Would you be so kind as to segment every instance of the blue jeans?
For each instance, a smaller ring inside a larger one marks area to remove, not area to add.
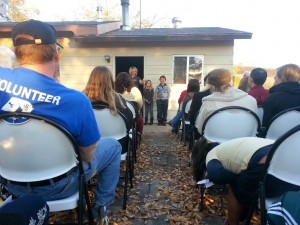
[[[149,103],[151,104],[145,103],[147,102],[144,103],[145,107],[145,118],[148,118],[149,113],[150,114],[150,118],[153,118],[153,102],[153,101]]]
[[[158,123],[162,123],[167,121],[167,117],[168,103],[168,99],[157,99],[156,104],[157,102],[157,117]]]
[[[91,179],[94,175],[98,174],[97,187],[96,185],[95,201],[98,205],[105,206],[112,204],[114,202],[115,194],[115,190],[119,179],[120,171],[121,146],[117,140],[110,138],[104,138],[99,141],[92,161],[88,163],[84,162],[83,165],[86,180]],[[51,185],[36,187],[31,185],[30,187],[17,185],[9,183],[6,185],[6,189],[17,197],[19,197],[30,194],[42,196],[45,201],[61,199],[73,195],[77,191],[79,186],[78,179],[78,171],[75,171],[66,177]]]
[[[173,118],[173,119],[168,122],[174,127],[178,127],[181,119],[183,115],[183,111],[181,110],[179,110]]]

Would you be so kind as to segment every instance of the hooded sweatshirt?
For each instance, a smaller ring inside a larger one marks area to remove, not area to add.
[[[300,84],[297,82],[287,82],[285,83],[281,83],[277,85],[276,85],[269,89],[269,96],[268,96],[263,104],[264,113],[263,117],[263,121],[262,123],[263,127],[268,127],[271,120],[275,115],[287,109],[295,107],[300,106]]]
[[[202,101],[202,105],[200,109],[199,115],[196,122],[195,123],[200,134],[202,133],[202,127],[205,120],[210,114],[219,109],[224,107],[233,106],[239,106],[247,108],[251,110],[256,113],[257,113],[257,103],[255,99],[256,98],[254,98],[243,91],[239,89],[237,89],[233,87],[229,87],[228,89],[221,93],[222,92],[214,92],[210,95],[203,98]]]

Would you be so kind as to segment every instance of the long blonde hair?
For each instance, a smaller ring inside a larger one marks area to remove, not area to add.
[[[104,102],[108,104],[110,109],[113,114],[117,114],[117,109],[115,101],[115,97],[118,96],[115,92],[114,89],[114,84],[111,70],[108,68],[104,66],[98,66],[93,69],[93,70],[90,75],[89,79],[85,88],[82,93],[85,93],[92,103],[100,101]]]

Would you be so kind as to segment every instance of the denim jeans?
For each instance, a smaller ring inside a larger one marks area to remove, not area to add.
[[[157,99],[156,104],[157,102],[157,117],[158,123],[166,122],[167,120],[168,101],[168,99]]]
[[[150,118],[153,118],[153,102],[153,101],[149,103],[151,104],[149,104],[145,102],[145,118],[148,118],[148,114],[150,114]]]
[[[91,179],[94,175],[98,174],[97,187],[96,185],[95,201],[98,205],[105,206],[112,204],[114,202],[115,194],[115,189],[119,180],[120,170],[121,146],[117,140],[110,138],[104,138],[99,141],[92,161],[88,163],[83,162],[84,173],[87,181]],[[51,185],[36,187],[31,185],[30,187],[17,185],[9,183],[6,185],[6,189],[17,197],[19,197],[30,194],[42,196],[45,201],[61,199],[72,195],[77,191],[79,186],[78,175],[78,171],[75,171],[66,177]]]
[[[183,115],[183,111],[181,110],[179,110],[175,116],[174,115],[173,119],[171,119],[169,123],[174,127],[178,127],[181,119]]]

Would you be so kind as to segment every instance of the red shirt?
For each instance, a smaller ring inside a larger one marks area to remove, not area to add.
[[[183,100],[187,93],[187,90],[183,90],[185,91],[182,91],[178,100],[178,104],[180,104]]]
[[[248,94],[255,98],[257,102],[257,105],[262,105],[266,98],[269,94],[268,90],[267,90],[262,86],[255,86],[249,89]]]

